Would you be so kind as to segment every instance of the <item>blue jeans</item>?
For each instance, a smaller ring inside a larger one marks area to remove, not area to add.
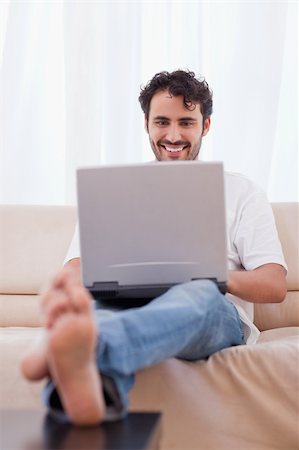
[[[105,397],[107,406],[107,420],[111,420],[125,416],[128,405],[128,392],[132,388],[136,371],[154,365],[171,357],[175,357],[191,361],[208,358],[211,354],[228,347],[244,344],[244,338],[241,321],[236,309],[218,289],[212,281],[199,280],[175,286],[164,294],[143,307],[125,310],[101,316],[101,310],[95,311],[95,319],[99,330],[99,334],[96,351],[96,362],[102,377]],[[51,382],[46,387],[44,393],[44,400],[47,406],[58,410],[62,408],[54,387]]]

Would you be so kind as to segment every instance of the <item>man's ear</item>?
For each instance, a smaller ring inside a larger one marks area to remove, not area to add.
[[[209,116],[208,118],[206,118],[203,125],[203,129],[202,136],[205,136],[208,132],[210,128],[210,126],[211,120]]]
[[[146,132],[148,133],[149,132],[148,129],[148,120],[145,114],[144,117],[144,127]]]

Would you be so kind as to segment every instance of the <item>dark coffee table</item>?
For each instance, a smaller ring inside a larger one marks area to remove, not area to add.
[[[36,411],[28,411],[0,410],[0,446],[1,450],[74,450],[80,449],[89,450],[137,450],[158,449],[161,432],[161,413],[131,413],[123,420],[112,422],[107,422],[95,427],[81,428],[59,422],[51,416],[44,412]]]

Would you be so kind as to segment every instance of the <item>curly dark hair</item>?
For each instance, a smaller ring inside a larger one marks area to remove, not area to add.
[[[212,92],[204,78],[196,78],[194,72],[187,70],[177,70],[170,73],[170,72],[165,71],[158,73],[149,81],[145,87],[142,87],[139,97],[139,102],[147,120],[149,117],[150,103],[153,96],[160,91],[169,91],[170,94],[174,96],[178,96],[182,95],[185,107],[190,110],[191,110],[194,104],[199,104],[201,112],[203,116],[203,121],[211,115],[213,106],[212,96]]]

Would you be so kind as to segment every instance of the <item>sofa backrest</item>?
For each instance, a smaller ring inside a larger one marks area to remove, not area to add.
[[[286,261],[288,266],[287,285],[289,291],[295,291],[299,290],[299,203],[294,202],[290,203],[273,203],[272,206],[278,232]]]
[[[72,206],[16,205],[0,205],[0,294],[37,294],[45,282],[61,267],[74,232],[76,221],[76,208]],[[287,280],[289,291],[299,291],[299,203],[276,203],[272,204],[278,231],[289,270]]]
[[[76,208],[71,206],[17,205],[0,205],[0,294],[35,294],[39,292],[45,282],[61,267],[73,235],[76,222]]]

